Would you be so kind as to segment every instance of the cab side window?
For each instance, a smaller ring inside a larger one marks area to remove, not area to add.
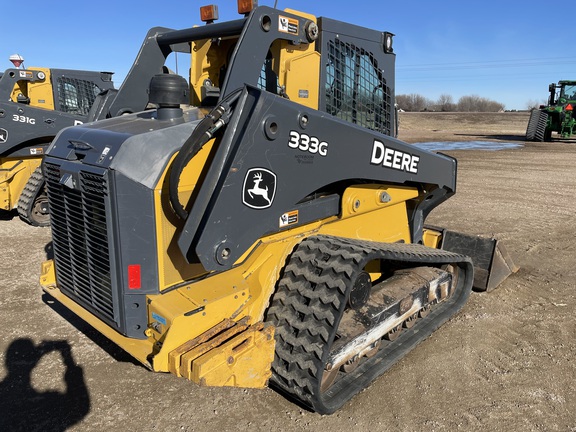
[[[334,116],[370,129],[389,134],[391,130],[390,112],[392,108],[391,103],[390,90],[387,86],[378,67],[377,61],[371,53],[353,45],[336,40],[329,41],[326,88],[326,110]]]

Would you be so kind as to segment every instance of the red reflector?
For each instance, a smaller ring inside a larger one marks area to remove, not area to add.
[[[572,104],[568,104],[565,109],[568,111],[572,111],[573,109],[573,108]]]
[[[128,268],[128,287],[130,290],[139,289],[141,288],[141,266],[139,265],[129,265]]]

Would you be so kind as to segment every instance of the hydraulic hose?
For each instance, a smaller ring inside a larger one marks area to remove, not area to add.
[[[169,197],[170,203],[176,215],[183,220],[187,219],[188,213],[178,196],[180,177],[184,169],[190,161],[214,135],[217,131],[229,121],[232,110],[232,105],[236,102],[240,95],[241,89],[237,89],[225,98],[203,119],[199,123],[190,136],[185,142],[171,165],[169,179]]]

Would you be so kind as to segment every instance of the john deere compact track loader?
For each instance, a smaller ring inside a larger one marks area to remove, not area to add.
[[[32,225],[45,226],[49,225],[49,215],[44,183],[40,166],[44,152],[59,130],[66,127],[85,122],[95,100],[100,92],[113,88],[112,73],[30,67],[26,69],[15,68],[6,70],[0,77],[0,211],[10,211],[17,208],[21,218]]]
[[[394,57],[391,34],[293,11],[262,7],[242,9],[247,2],[238,2],[245,17],[232,22],[215,23],[214,7],[203,7],[203,19],[212,24],[183,30],[155,29],[149,33],[124,86],[149,74],[149,90],[133,87],[159,108],[109,119],[62,130],[49,149],[44,162],[53,237],[54,259],[43,264],[41,284],[46,291],[152,370],[170,372],[203,385],[261,387],[268,384],[320,413],[332,413],[460,310],[474,285],[490,290],[507,276],[513,267],[496,242],[423,226],[430,211],[456,192],[456,159],[410,146],[394,137]],[[164,57],[176,49],[191,53],[190,83],[178,75],[161,74]],[[480,269],[474,282],[474,265]]]

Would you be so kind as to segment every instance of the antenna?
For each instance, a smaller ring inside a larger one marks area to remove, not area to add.
[[[278,0],[275,0],[274,7],[276,10],[277,6]]]

